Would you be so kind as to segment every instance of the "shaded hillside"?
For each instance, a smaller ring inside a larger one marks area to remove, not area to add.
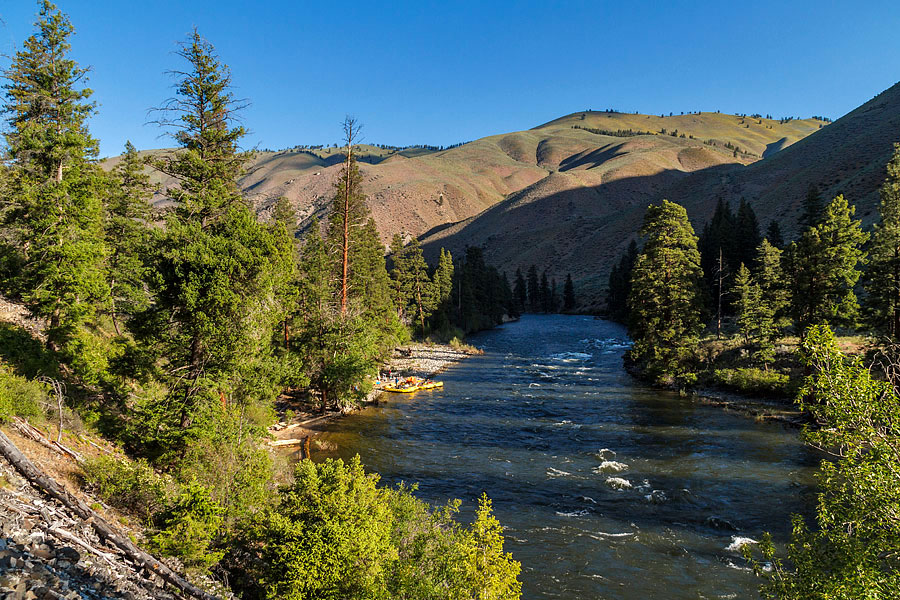
[[[719,196],[736,203],[743,196],[752,202],[764,227],[772,218],[780,220],[785,231],[793,232],[803,198],[811,182],[819,186],[827,199],[842,191],[858,206],[858,215],[870,223],[877,216],[877,194],[894,141],[900,141],[900,85],[895,86],[829,126],[815,129],[813,134],[793,142],[787,134],[766,147],[789,146],[749,165],[723,160],[713,160],[715,148],[682,138],[644,136],[623,138],[574,161],[576,172],[564,171],[512,196],[474,218],[429,232],[422,241],[427,253],[433,256],[442,245],[457,253],[467,245],[484,245],[486,259],[510,272],[534,263],[560,280],[571,271],[585,304],[599,304],[610,267],[638,229],[646,206],[665,197],[685,205],[697,229],[710,217]],[[728,115],[689,115],[660,118],[615,113],[575,113],[537,129],[580,122],[583,114],[588,127],[611,129],[635,129],[643,121],[655,128],[662,121],[687,130],[690,118],[699,118],[697,131],[701,137],[709,134],[710,123],[739,125],[741,118]],[[765,139],[755,142],[747,136],[765,133],[751,127],[749,135],[735,138],[752,150],[759,150]],[[774,130],[776,136],[803,125],[803,121],[789,121]],[[663,139],[670,142],[667,147],[660,145]]]
[[[589,189],[618,180],[634,178],[635,194],[652,197],[676,176],[717,165],[751,163],[771,145],[787,145],[822,126],[822,121],[802,120],[779,123],[712,113],[667,117],[613,113],[588,113],[569,115],[527,131],[492,136],[441,152],[419,147],[397,151],[368,145],[357,148],[368,201],[385,243],[397,232],[419,236],[433,229],[470,218],[519,192],[531,198],[561,190]],[[275,152],[258,152],[241,182],[245,194],[265,217],[279,196],[291,199],[298,213],[298,229],[305,229],[313,216],[324,217],[330,204],[334,180],[340,168],[341,150],[334,148],[298,148]],[[625,137],[595,133],[602,130],[633,129],[652,133]],[[154,175],[161,190],[155,201],[165,203],[165,189],[176,182]],[[657,180],[656,175],[671,171],[674,175]],[[118,159],[113,158],[104,163],[111,168]],[[734,145],[746,152],[734,152]],[[592,214],[595,208],[584,206]]]
[[[867,226],[877,219],[878,190],[885,178],[885,166],[891,155],[894,142],[900,142],[900,84],[897,84],[823,129],[769,158],[746,167],[734,169],[725,175],[698,173],[671,189],[670,199],[684,203],[695,223],[707,219],[712,207],[711,199],[721,196],[736,203],[743,196],[753,204],[763,225],[773,219],[779,220],[788,235],[794,234],[804,197],[810,184],[818,185],[826,201],[842,192],[857,209],[857,215]]]

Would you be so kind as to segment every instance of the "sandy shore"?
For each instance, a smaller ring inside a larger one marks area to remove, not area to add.
[[[431,378],[448,367],[472,355],[473,353],[438,344],[425,345],[419,344],[411,344],[396,349],[390,361],[382,370],[390,370],[395,376],[408,377]],[[274,438],[273,445],[290,449],[295,449],[305,441],[320,433],[329,422],[360,409],[378,402],[379,397],[384,393],[377,386],[368,395],[360,408],[343,411],[331,411],[324,414],[316,411],[296,411],[292,419],[280,421],[268,429]]]

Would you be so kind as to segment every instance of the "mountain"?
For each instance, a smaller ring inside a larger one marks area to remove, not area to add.
[[[832,128],[821,119],[773,119],[712,113],[694,113],[663,116],[604,111],[575,112],[526,131],[491,136],[445,150],[431,148],[389,149],[368,145],[357,148],[365,193],[385,244],[396,233],[423,238],[426,251],[433,258],[444,244],[457,256],[468,244],[485,245],[487,260],[510,272],[534,263],[561,281],[569,271],[582,291],[599,290],[604,284],[607,267],[638,226],[646,206],[674,189],[693,173],[736,172],[779,155],[811,134]],[[257,152],[240,183],[245,194],[265,219],[279,196],[289,198],[298,213],[298,230],[304,230],[314,217],[323,218],[329,209],[342,156],[340,148],[298,147],[276,152]],[[166,203],[165,189],[176,182],[156,176],[161,188],[154,202]],[[108,169],[119,159],[104,161]]]
[[[469,245],[483,246],[486,260],[509,272],[535,264],[560,282],[571,271],[583,305],[600,307],[607,276],[614,261],[635,236],[647,206],[665,197],[685,205],[697,231],[709,219],[719,197],[736,204],[744,196],[755,208],[763,227],[776,218],[789,236],[795,232],[801,204],[810,184],[818,185],[827,200],[842,191],[857,207],[857,215],[870,224],[877,216],[878,189],[883,180],[893,142],[900,141],[900,83],[831,124],[797,121],[784,123],[707,113],[696,115],[698,123],[691,129],[690,116],[644,118],[645,122],[697,133],[701,139],[712,126],[733,135],[731,143],[766,157],[758,160],[723,160],[720,146],[714,147],[681,138],[640,136],[616,140],[593,152],[597,160],[579,161],[573,172],[563,168],[471,218],[430,231],[421,240],[429,257],[445,246],[455,254]],[[637,130],[641,121],[630,114],[628,120],[609,120]],[[579,115],[571,115],[546,125],[578,123]],[[589,114],[595,121],[607,118],[602,114]]]

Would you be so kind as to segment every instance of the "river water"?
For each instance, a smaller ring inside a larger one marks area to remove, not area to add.
[[[506,547],[522,564],[523,598],[642,599],[757,598],[757,580],[736,548],[742,538],[756,539],[769,530],[777,542],[788,539],[790,513],[808,513],[813,500],[812,475],[817,458],[800,443],[797,432],[646,387],[625,373],[621,365],[627,337],[622,326],[586,316],[529,316],[469,340],[486,351],[443,372],[444,390],[389,396],[388,401],[332,424],[324,436],[339,448],[330,455],[347,458],[359,452],[367,469],[379,472],[386,483],[418,482],[420,498],[442,505],[449,497],[464,500],[464,518],[470,517],[480,493],[486,490],[505,529]]]

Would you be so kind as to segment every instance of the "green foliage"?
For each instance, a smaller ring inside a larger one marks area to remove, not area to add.
[[[284,489],[277,505],[259,519],[248,546],[256,548],[261,582],[268,598],[331,598],[345,600],[379,598],[516,600],[521,586],[517,579],[521,566],[503,551],[502,528],[491,512],[490,500],[482,496],[473,526],[465,529],[454,520],[460,504],[457,500],[436,511],[417,499],[405,485],[396,490],[377,487],[378,477],[365,474],[357,456],[348,463],[332,459],[318,465],[306,460],[298,465],[294,484]]]
[[[787,394],[789,390],[790,379],[789,375],[770,370],[764,370],[756,368],[738,368],[736,369],[716,369],[713,374],[713,381],[719,386],[731,389],[743,394],[756,395],[774,395],[783,396]]]
[[[630,357],[649,377],[658,382],[690,383],[696,378],[690,363],[702,325],[700,319],[702,309],[700,291],[702,272],[696,238],[684,208],[665,199],[661,204],[649,207],[640,233],[647,239],[635,263],[632,276],[632,286],[629,297],[629,334],[633,341]]]
[[[4,200],[14,207],[9,216],[13,226],[21,270],[18,285],[32,312],[49,320],[49,344],[54,347],[64,347],[82,326],[93,317],[96,306],[105,300],[107,289],[103,268],[106,252],[103,239],[101,195],[105,178],[94,162],[98,144],[89,134],[86,123],[95,108],[88,100],[92,92],[87,88],[78,89],[88,72],[67,57],[73,28],[67,17],[46,0],[41,4],[35,33],[26,40],[4,73],[6,79],[4,112],[7,116],[8,129],[5,135],[10,161]]]
[[[491,503],[486,494],[482,494],[474,523],[463,541],[463,551],[465,555],[466,579],[467,587],[476,592],[475,596],[478,600],[509,599],[519,599],[521,591],[521,583],[517,580],[521,568],[520,564],[513,560],[511,554],[504,553],[502,527],[497,519],[493,516]]]
[[[422,338],[426,337],[425,321],[437,307],[441,299],[437,281],[432,281],[428,274],[428,266],[424,259],[418,240],[414,237],[408,245],[403,245],[397,233],[391,246],[392,250],[393,269],[391,271],[392,287],[395,291],[394,303],[401,315],[414,315],[420,325]]]
[[[156,473],[145,460],[125,460],[107,456],[87,459],[82,465],[83,473],[87,489],[108,504],[125,512],[136,516],[148,525],[154,516],[165,507],[172,483],[164,477]]]
[[[826,208],[820,222],[814,227],[806,230],[799,240],[790,244],[784,254],[784,270],[789,283],[792,301],[790,311],[794,322],[801,334],[811,325],[823,323],[833,326],[849,327],[856,324],[859,308],[854,288],[861,274],[859,267],[865,260],[866,254],[862,247],[870,236],[861,230],[861,222],[852,220],[856,208],[849,206],[844,196],[840,195],[833,199]]]
[[[900,144],[895,144],[893,155],[887,166],[887,178],[880,190],[881,200],[879,208],[880,222],[875,225],[869,246],[870,262],[864,279],[867,293],[866,304],[869,320],[875,329],[883,331],[895,339],[900,335]]]
[[[772,564],[771,572],[757,570],[768,579],[762,590],[764,597],[782,600],[845,600],[894,598],[900,588],[900,564],[897,553],[900,542],[900,452],[897,445],[900,434],[897,417],[900,412],[900,397],[897,393],[896,382],[875,379],[860,357],[848,358],[839,351],[834,336],[826,325],[810,328],[802,346],[801,359],[810,372],[799,395],[801,407],[809,412],[820,426],[803,431],[807,443],[831,454],[820,464],[815,527],[811,527],[799,516],[794,516],[792,537],[785,557],[778,556],[769,538],[760,546],[763,558]],[[892,357],[881,367],[896,373],[896,357]]]
[[[740,330],[746,342],[755,344],[756,349],[753,356],[766,367],[775,359],[775,344],[787,323],[784,313],[788,303],[788,292],[785,286],[780,264],[781,252],[764,239],[758,249],[756,260],[756,275],[752,275],[742,263],[735,279],[733,291]]]
[[[224,553],[212,549],[212,545],[223,523],[223,508],[211,499],[208,490],[196,481],[190,481],[182,489],[178,496],[159,517],[159,526],[157,532],[150,538],[151,546],[162,554],[179,558],[188,568],[199,569],[206,569],[220,560]]]
[[[262,559],[265,570],[261,578],[267,597],[300,600],[309,598],[343,600],[386,597],[384,593],[391,563],[397,560],[397,550],[391,543],[391,533],[394,522],[388,503],[389,492],[377,487],[377,476],[366,476],[357,456],[347,464],[333,459],[317,465],[306,459],[297,466],[294,485],[282,490],[277,507],[265,515],[261,522],[259,535],[263,544]]]
[[[455,304],[452,323],[467,333],[491,328],[503,322],[504,315],[515,314],[513,294],[507,281],[496,269],[485,262],[483,251],[480,247],[468,246],[465,255],[457,264],[453,274],[452,300]],[[536,310],[540,310],[540,292],[538,288],[535,300],[538,304]],[[533,266],[529,271],[530,278],[532,270],[536,271]]]
[[[814,184],[810,184],[806,195],[802,204],[802,213],[799,219],[799,224],[802,229],[809,229],[814,228],[821,223],[824,217],[824,202],[818,187]]]
[[[5,423],[15,416],[27,419],[41,419],[45,416],[43,406],[48,402],[47,391],[44,385],[13,373],[4,365],[0,363],[0,423]]]
[[[119,326],[119,315],[130,316],[145,309],[150,301],[144,282],[146,278],[146,267],[143,257],[150,239],[148,228],[152,217],[150,203],[152,193],[148,176],[144,171],[144,163],[131,143],[127,141],[122,161],[113,172],[109,195],[106,201],[106,215],[105,228],[106,242],[110,249],[107,266],[107,274],[110,290],[110,314],[117,333],[121,333]]]
[[[632,272],[638,255],[638,247],[636,241],[632,238],[626,251],[622,254],[618,263],[614,265],[610,273],[608,283],[607,303],[606,310],[610,319],[620,322],[626,322],[628,317],[628,298],[630,293]]]
[[[282,223],[262,224],[241,200],[236,181],[246,156],[236,150],[244,128],[232,125],[236,118],[228,68],[221,64],[212,46],[195,32],[177,53],[189,63],[189,70],[177,72],[176,96],[165,104],[161,123],[172,126],[180,149],[151,162],[156,169],[179,180],[179,187],[166,192],[176,201],[167,218],[165,230],[156,233],[148,260],[153,302],[128,323],[137,341],[157,367],[155,375],[166,386],[167,394],[144,401],[138,412],[139,421],[148,426],[131,430],[145,433],[143,442],[150,453],[176,453],[222,416],[217,406],[229,403],[246,406],[270,402],[277,395],[280,373],[269,366],[278,362],[273,356],[273,332],[287,314],[288,287],[294,277],[294,244]]]

